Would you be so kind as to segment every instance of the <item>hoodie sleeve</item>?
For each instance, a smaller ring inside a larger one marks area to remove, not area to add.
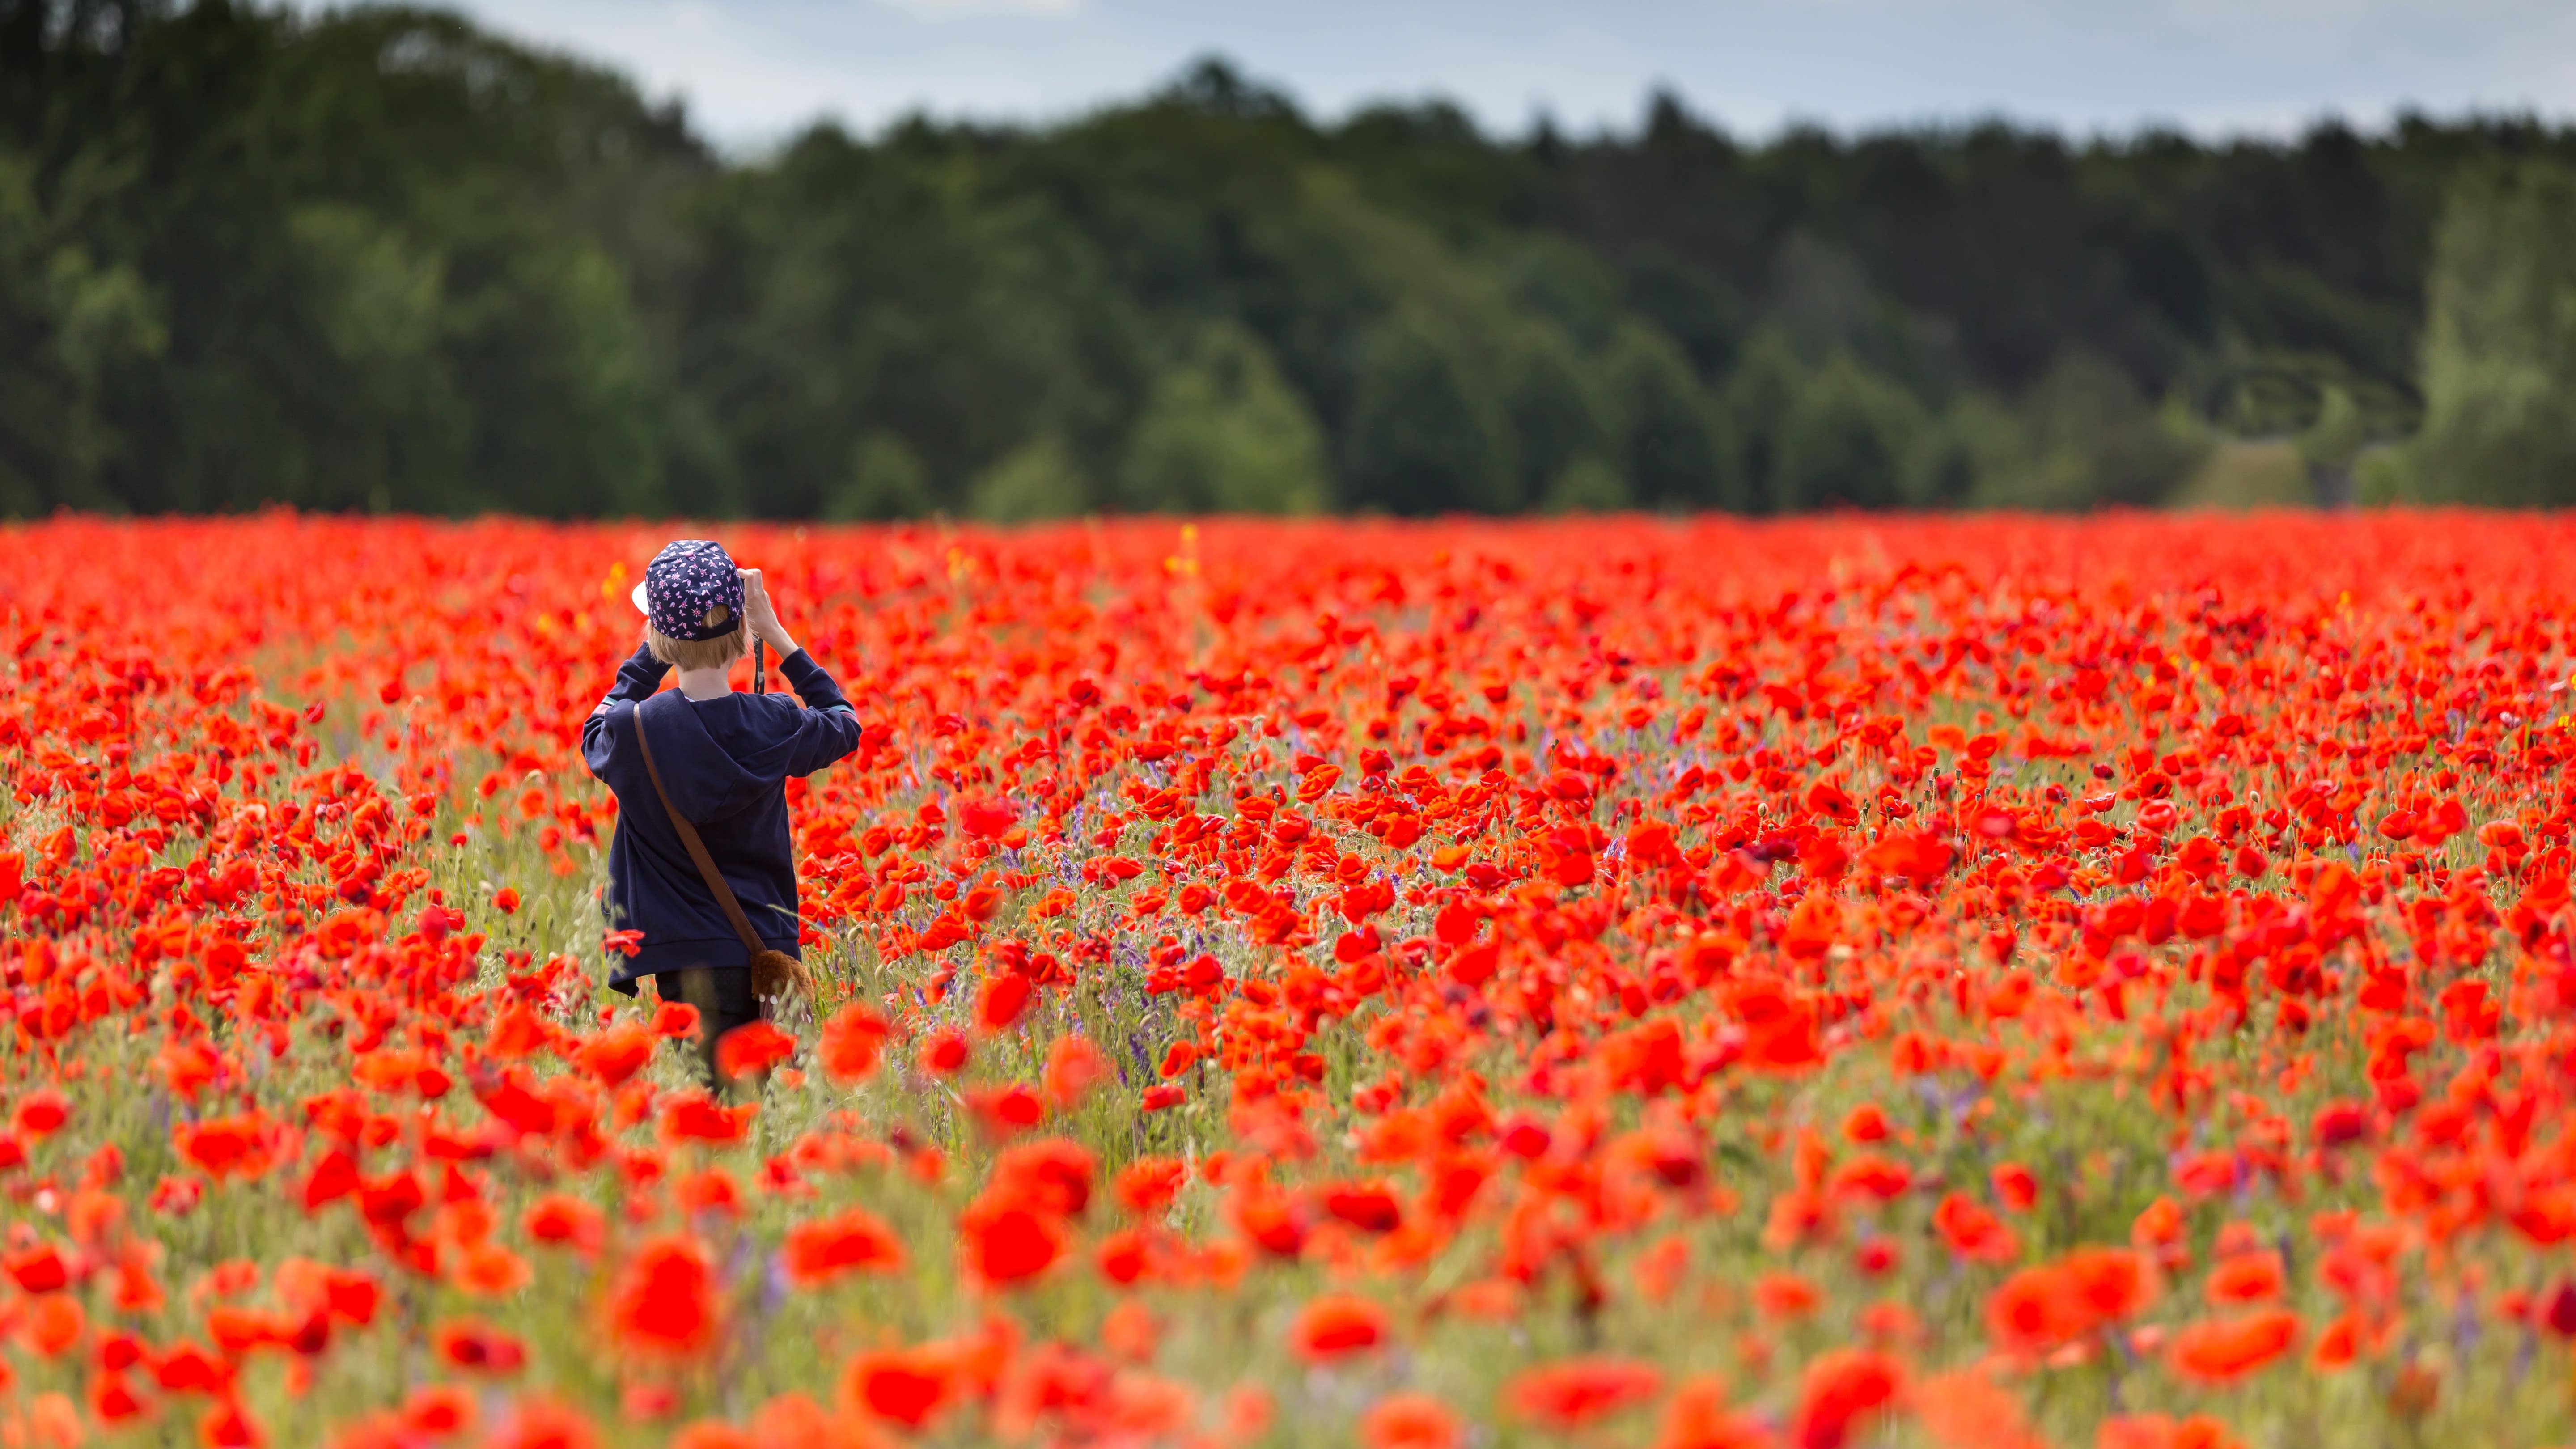
[[[583,730],[583,750],[586,764],[595,777],[602,777],[614,753],[614,736],[610,726],[614,707],[621,703],[636,704],[653,696],[669,666],[653,656],[649,646],[643,646],[619,668],[614,684],[587,718]]]
[[[860,741],[861,727],[853,709],[826,670],[803,648],[779,663],[781,674],[807,707],[799,715],[795,736],[790,744],[787,774],[808,775],[853,753]]]

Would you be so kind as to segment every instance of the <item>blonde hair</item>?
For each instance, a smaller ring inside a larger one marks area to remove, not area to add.
[[[655,658],[675,669],[684,671],[729,667],[748,652],[746,633],[739,625],[728,633],[704,640],[681,640],[662,635],[647,622],[642,637]]]

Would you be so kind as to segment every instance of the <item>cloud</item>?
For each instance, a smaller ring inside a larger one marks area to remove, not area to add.
[[[628,70],[654,95],[679,94],[720,144],[756,149],[827,115],[865,132],[913,111],[996,120],[1045,120],[1138,94],[1202,53],[1222,53],[1328,118],[1370,101],[1446,95],[1493,129],[1512,131],[1542,109],[1573,131],[1634,125],[1647,90],[1668,84],[1704,116],[1753,135],[1797,117],[1844,129],[2000,114],[2080,131],[2119,132],[2151,120],[2202,133],[2292,133],[2320,115],[2374,125],[2409,104],[2443,115],[2478,108],[2576,114],[2576,5],[2567,0],[1584,0],[1027,0],[452,0],[512,34],[581,52]],[[313,11],[332,0],[288,0]]]
[[[2392,20],[2540,20],[2548,11],[2533,0],[2171,0],[2170,11],[2180,18],[2234,24],[2292,21],[2321,24],[2333,30],[2360,30]]]
[[[459,0],[480,21],[510,35],[575,52],[625,70],[651,95],[679,95],[720,140],[743,141],[779,135],[836,106],[851,85],[850,68],[841,57],[801,49],[762,11],[711,0]]]
[[[886,7],[922,20],[936,21],[1011,16],[1049,18],[1063,18],[1078,14],[1083,9],[1083,0],[878,0]]]

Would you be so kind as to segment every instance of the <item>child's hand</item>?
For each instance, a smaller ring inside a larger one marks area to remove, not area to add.
[[[780,623],[765,588],[760,569],[737,569],[745,591],[746,623],[754,638],[767,643],[783,659],[795,653],[799,647]]]

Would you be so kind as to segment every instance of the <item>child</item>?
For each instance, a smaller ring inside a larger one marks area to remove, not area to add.
[[[850,754],[860,741],[860,723],[831,678],[780,626],[758,571],[738,569],[720,544],[695,540],[672,542],[654,558],[633,597],[647,616],[643,643],[583,726],[587,767],[618,797],[617,825],[610,851],[606,909],[612,928],[641,931],[641,948],[617,963],[609,985],[632,996],[637,977],[651,977],[661,1001],[685,1001],[700,1011],[703,1066],[711,1081],[719,1037],[758,1017],[745,945],[694,863],[656,789],[635,731],[649,728],[653,759],[672,806],[693,825],[758,936],[772,949],[798,955],[799,903],[783,784],[787,776],[810,774]],[[777,652],[781,671],[804,705],[784,695],[735,692],[727,671],[749,651],[746,631]],[[667,699],[656,693],[666,667],[678,669],[677,690]]]

